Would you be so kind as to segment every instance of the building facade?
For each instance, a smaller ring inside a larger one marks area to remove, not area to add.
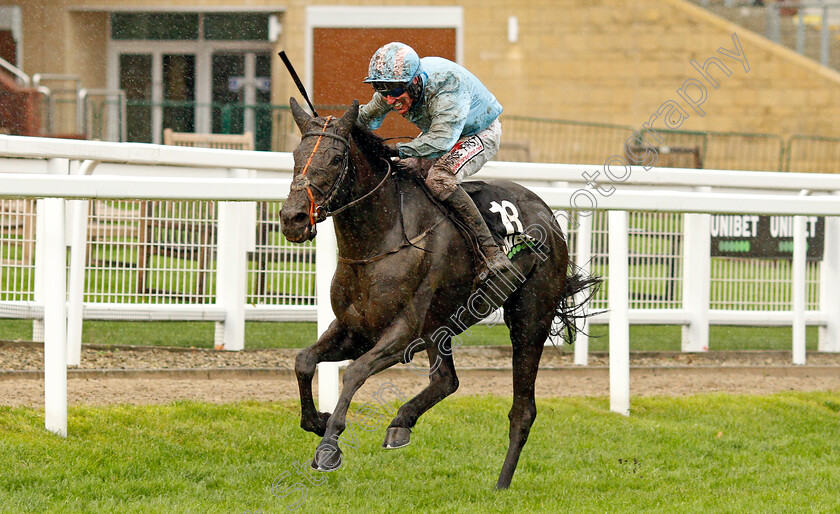
[[[129,105],[126,130],[128,140],[160,142],[163,128],[200,132],[256,131],[261,149],[269,149],[264,135],[276,118],[276,111],[298,92],[276,53],[285,49],[317,105],[347,105],[354,99],[367,102],[371,91],[362,83],[371,53],[380,45],[396,39],[413,45],[421,55],[441,55],[460,62],[476,74],[502,102],[506,114],[658,128],[840,136],[840,74],[713,15],[684,0],[536,0],[524,3],[511,0],[403,1],[381,6],[382,1],[321,1],[215,0],[200,3],[182,0],[8,0],[0,10],[0,52],[30,75],[38,75],[57,92],[67,88],[61,77],[78,76],[79,87],[94,91],[124,90]],[[386,130],[409,135],[411,128],[395,119]]]

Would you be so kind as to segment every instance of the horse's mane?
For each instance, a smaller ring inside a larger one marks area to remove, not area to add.
[[[384,139],[366,128],[355,124],[351,133],[353,140],[372,165],[376,166],[376,163],[382,160],[390,161],[390,157],[397,155],[395,148],[386,144]],[[398,164],[395,166],[401,170],[405,170]]]

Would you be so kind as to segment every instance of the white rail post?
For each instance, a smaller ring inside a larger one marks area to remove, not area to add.
[[[83,306],[85,281],[86,239],[88,223],[89,200],[71,200],[67,202],[70,212],[70,228],[69,232],[70,258],[70,266],[68,288],[67,335],[67,365],[80,365],[81,348],[83,327]],[[85,160],[77,171],[78,175],[89,175],[98,164],[98,161]]]
[[[34,303],[43,305],[44,300],[47,296],[45,274],[45,266],[46,262],[45,257],[47,244],[45,235],[46,227],[45,208],[44,199],[36,199],[35,239],[34,273],[33,296]],[[34,319],[32,322],[32,341],[39,342],[45,342],[44,327],[44,319]]]
[[[255,248],[256,226],[256,202],[217,202],[218,215],[217,273],[216,280],[216,302],[225,311],[225,320],[215,326],[215,348],[220,350],[239,351],[244,349],[245,329],[245,308],[247,293],[247,252]],[[235,177],[246,177],[249,171],[236,169],[230,173]]]
[[[71,365],[80,365],[81,348],[84,283],[85,261],[86,252],[85,243],[89,200],[72,200],[67,202],[70,208],[70,219],[71,223],[70,238],[70,266],[68,290],[68,315],[67,342],[68,346],[67,363]]]
[[[805,216],[793,216],[793,223],[792,295],[793,322],[792,327],[792,359],[794,365],[804,365],[806,361],[806,339],[805,316],[806,292],[806,252],[807,242],[805,222]]]
[[[582,272],[588,275],[591,270],[593,217],[596,215],[596,211],[591,211],[588,216],[578,214],[576,265],[580,268]],[[584,366],[588,364],[589,338],[588,333],[589,325],[587,320],[584,316],[581,321],[580,331],[576,337],[574,351],[574,364]],[[578,305],[584,302],[585,294],[581,292],[575,300]]]
[[[331,282],[337,266],[337,242],[332,218],[328,218],[318,225],[318,234],[316,240],[316,284],[317,306],[317,329],[319,337],[324,333],[335,318],[332,309],[330,299],[330,290]],[[318,388],[319,410],[323,412],[332,412],[337,404],[340,390],[339,371],[339,362],[323,362],[318,364]]]
[[[44,346],[45,428],[65,438],[67,434],[67,349],[66,340],[67,326],[66,311],[67,259],[65,239],[65,200],[60,198],[46,198],[39,201],[42,209],[38,216],[43,216],[43,245],[39,248],[43,253],[44,286],[48,289],[48,294],[42,298],[44,306]],[[51,173],[66,174],[69,164],[68,159],[50,159],[49,168]]]
[[[629,328],[629,258],[628,213],[624,211],[609,211],[609,246],[608,301],[610,313],[609,324],[609,365],[610,387],[610,411],[628,416],[630,412]]]
[[[687,312],[690,319],[689,326],[683,326],[681,330],[682,336],[681,349],[685,352],[698,352],[709,351],[709,308],[711,292],[711,261],[710,257],[711,247],[710,228],[711,216],[707,214],[698,214],[686,213],[683,217],[683,307]]]
[[[825,245],[823,259],[820,265],[820,309],[826,320],[826,326],[819,326],[819,342],[818,351],[823,352],[840,352],[840,289],[838,285],[840,281],[840,217],[825,217]]]

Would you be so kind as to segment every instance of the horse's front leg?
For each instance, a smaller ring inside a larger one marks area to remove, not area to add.
[[[401,317],[396,319],[386,330],[375,346],[348,366],[343,375],[342,389],[335,410],[329,418],[323,438],[317,448],[311,467],[321,471],[333,471],[341,465],[342,459],[339,447],[340,434],[346,429],[346,416],[353,396],[369,377],[402,361],[406,348],[417,332],[418,328]]]
[[[301,405],[301,429],[315,433],[320,436],[324,435],[330,413],[318,412],[315,406],[312,389],[312,381],[318,363],[354,359],[365,352],[370,346],[340,325],[337,320],[331,324],[314,345],[306,348],[297,355],[295,363],[295,372],[298,383]]]

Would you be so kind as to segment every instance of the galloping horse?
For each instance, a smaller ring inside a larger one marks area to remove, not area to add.
[[[322,471],[334,471],[343,463],[337,437],[345,430],[346,416],[353,396],[369,377],[398,363],[409,363],[413,354],[425,350],[430,363],[429,384],[418,395],[402,405],[386,432],[384,448],[397,448],[409,444],[410,431],[421,415],[458,388],[450,340],[495,310],[490,292],[477,288],[474,243],[427,193],[414,172],[392,166],[393,150],[377,136],[355,124],[359,108],[358,101],[340,118],[310,116],[291,98],[291,111],[303,137],[294,152],[294,176],[289,195],[281,211],[282,231],[287,240],[300,243],[314,238],[316,223],[333,215],[339,256],[331,288],[331,302],[336,318],[315,344],[299,352],[295,365],[301,400],[301,427],[322,437],[311,466]],[[489,204],[495,225],[504,227],[516,253],[513,263],[520,283],[508,284],[513,291],[503,305],[513,347],[513,403],[510,413],[509,447],[496,488],[508,488],[536,414],[534,387],[540,359],[546,339],[559,333],[551,324],[559,316],[568,338],[573,338],[578,309],[571,300],[579,292],[596,288],[600,279],[582,276],[570,266],[566,241],[549,207],[535,194],[513,182],[497,181],[490,183],[466,183],[467,191],[487,196],[477,204]],[[343,376],[343,387],[334,413],[317,412],[313,399],[312,381],[318,362],[352,359]]]

